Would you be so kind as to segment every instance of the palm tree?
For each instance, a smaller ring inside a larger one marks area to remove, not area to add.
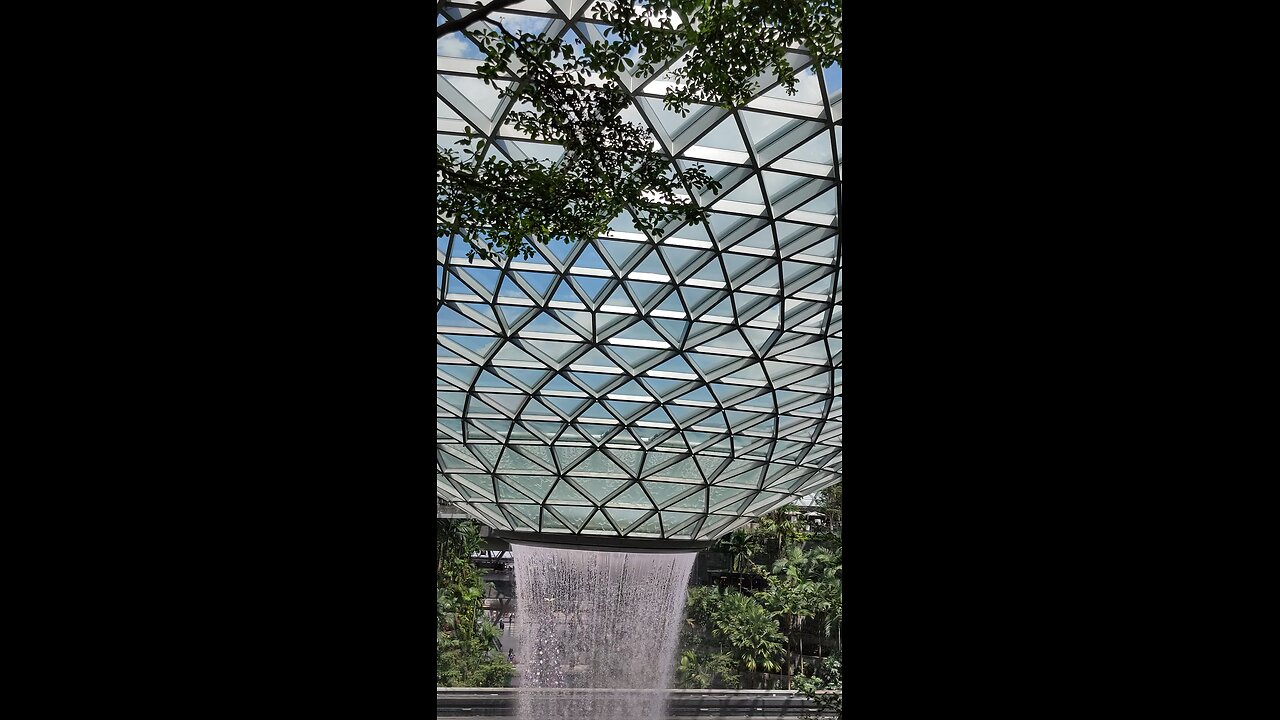
[[[788,546],[796,542],[803,544],[808,538],[803,529],[787,512],[794,512],[794,506],[789,505],[766,514],[760,517],[758,532],[770,542],[780,557]]]
[[[783,649],[784,635],[779,631],[776,619],[756,602],[746,597],[747,602],[740,605],[734,615],[728,620],[726,633],[733,647],[738,653],[743,667],[750,672],[755,673],[777,671],[780,667],[775,659]]]
[[[733,572],[737,573],[750,566],[752,557],[761,550],[758,539],[753,535],[742,530],[737,530],[720,540],[720,550],[730,555],[732,562],[731,568]]]

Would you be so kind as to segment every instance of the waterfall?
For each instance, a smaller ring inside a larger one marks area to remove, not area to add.
[[[522,720],[662,720],[673,675],[687,587],[696,552],[619,552],[557,547],[511,542],[515,574],[517,633],[521,650],[521,688],[518,693],[518,717]]]

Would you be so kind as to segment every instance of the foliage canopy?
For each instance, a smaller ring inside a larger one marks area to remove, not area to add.
[[[520,108],[509,114],[515,128],[535,140],[555,144],[565,151],[559,161],[511,160],[494,153],[485,139],[473,138],[470,126],[457,148],[436,148],[438,236],[459,235],[471,248],[468,257],[531,257],[531,242],[575,241],[604,235],[615,217],[630,211],[637,230],[654,233],[673,222],[706,223],[707,211],[691,199],[707,192],[718,193],[721,185],[699,164],[684,169],[653,148],[653,138],[645,126],[623,119],[632,99],[621,74],[642,78],[665,72],[674,81],[663,100],[667,108],[684,115],[695,101],[731,107],[743,104],[759,91],[758,77],[772,73],[792,95],[798,78],[787,51],[795,43],[812,53],[817,68],[840,62],[840,4],[834,0],[649,0],[593,6],[594,19],[610,25],[601,41],[510,32],[492,13],[515,2],[496,0],[438,27],[437,36],[460,29],[487,57],[477,72],[484,83],[500,88],[499,96]]]

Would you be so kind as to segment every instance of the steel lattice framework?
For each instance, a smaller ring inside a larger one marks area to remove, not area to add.
[[[656,237],[637,232],[625,214],[594,242],[540,246],[529,260],[469,261],[460,238],[437,240],[437,493],[488,526],[514,531],[693,540],[714,540],[759,515],[842,480],[841,89],[839,68],[801,72],[800,93],[789,97],[773,77],[762,77],[760,94],[741,108],[696,107],[685,117],[665,110],[661,101],[669,76],[639,79],[620,73],[635,102],[624,116],[651,129],[656,147],[685,167],[700,162],[722,185],[721,194],[693,198],[711,209],[710,227],[674,225]],[[437,41],[437,143],[448,148],[469,125],[508,158],[559,159],[560,148],[530,141],[504,122],[511,105],[475,76],[483,55],[456,32]],[[493,15],[512,31],[603,40],[586,2],[527,0]],[[474,9],[443,3],[436,24]],[[797,69],[811,64],[802,48],[789,57]]]

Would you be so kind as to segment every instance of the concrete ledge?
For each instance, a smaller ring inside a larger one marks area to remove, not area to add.
[[[639,553],[645,552],[654,553],[688,552],[702,550],[712,545],[713,541],[670,540],[651,538],[638,538],[598,535],[517,532],[502,530],[493,530],[492,537],[510,542],[561,548],[600,551],[615,551]]]

